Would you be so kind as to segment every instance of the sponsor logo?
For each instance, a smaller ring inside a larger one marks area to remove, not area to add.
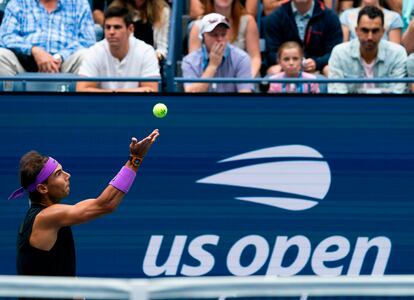
[[[193,237],[186,235],[165,236],[156,234],[150,237],[143,263],[143,272],[148,276],[200,276],[212,274],[242,276],[258,275],[287,276],[312,273],[321,276],[338,276],[342,275],[355,276],[362,274],[383,275],[385,271],[392,248],[391,240],[385,236],[368,237],[364,236],[352,240],[340,235],[333,235],[320,240],[310,239],[304,235],[264,237],[257,234],[251,234],[234,240],[230,237],[213,234],[206,234]],[[261,149],[245,153],[222,160],[217,163],[246,163],[241,167],[233,168],[195,181],[198,183],[241,187],[241,192],[248,191],[252,196],[235,196],[235,199],[256,203],[293,211],[303,211],[313,207],[326,197],[331,183],[331,174],[329,166],[320,153],[314,149],[303,145],[288,145]],[[258,191],[272,193],[268,196],[257,196]]]
[[[328,237],[317,243],[302,235],[290,236],[276,236],[271,242],[259,235],[249,235],[241,238],[229,246],[227,240],[223,241],[219,235],[210,234],[198,236],[192,239],[185,235],[175,235],[172,243],[163,241],[165,236],[159,235],[152,235],[143,262],[143,272],[148,276],[200,276],[207,275],[218,265],[219,269],[226,274],[238,276],[260,275],[285,276],[290,276],[298,274],[308,265],[314,274],[321,276],[338,276],[342,275],[355,276],[360,275],[364,265],[368,268],[372,275],[383,275],[391,252],[391,242],[385,235],[372,238],[364,237],[358,237],[351,247],[350,241],[345,237],[337,235]],[[247,262],[241,258],[249,249],[253,249],[253,255]],[[225,261],[217,257],[217,246],[226,253]],[[296,254],[292,257],[292,250]],[[370,259],[366,258],[371,255]]]
[[[250,164],[246,166],[236,168],[221,172],[198,180],[197,183],[224,185],[235,186],[252,189],[251,192],[252,196],[236,196],[235,199],[252,202],[288,210],[306,210],[313,207],[326,197],[331,183],[331,174],[329,166],[327,162],[323,160],[323,156],[317,151],[310,147],[302,145],[286,145],[261,149],[245,153],[219,161],[218,163],[223,163],[248,160]],[[273,192],[277,192],[277,195],[264,196],[253,196],[256,190],[264,190]],[[257,159],[273,159],[270,162],[256,163]]]

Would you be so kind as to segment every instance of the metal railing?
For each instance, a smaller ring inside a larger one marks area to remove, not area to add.
[[[284,78],[272,79],[268,77],[247,79],[245,78],[195,78],[173,77],[167,81],[167,87],[165,90],[161,89],[162,85],[162,79],[158,77],[145,78],[139,77],[83,77],[71,75],[65,76],[58,76],[51,74],[43,74],[40,76],[36,76],[30,75],[26,76],[22,75],[14,76],[0,77],[0,82],[20,82],[24,86],[30,82],[74,82],[83,81],[106,82],[112,81],[113,82],[158,82],[161,92],[176,92],[179,84],[196,82],[215,83],[227,83],[231,84],[244,83],[262,84],[264,85],[272,83],[303,83],[307,84],[314,83],[323,84],[336,83],[355,84],[374,83],[378,84],[393,83],[402,83],[407,84],[414,83],[414,77],[398,78],[346,78],[342,79],[322,78]]]
[[[180,277],[152,279],[124,279],[90,278],[22,276],[0,276],[0,297],[27,297],[60,298],[116,299],[144,300],[155,299],[193,299],[212,298],[223,299],[229,297],[296,297],[306,298],[310,296],[350,296],[354,297],[381,296],[393,297],[406,296],[414,296],[414,275],[389,275],[387,276],[330,277],[306,276],[280,277],[266,276],[234,277]]]

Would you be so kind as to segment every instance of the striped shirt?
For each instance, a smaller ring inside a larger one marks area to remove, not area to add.
[[[95,43],[95,34],[91,11],[87,0],[57,0],[57,6],[55,10],[49,13],[38,0],[10,0],[6,8],[0,31],[0,46],[7,48],[17,53],[27,55],[31,55],[31,49],[35,46],[40,47],[52,55],[58,53],[65,59],[78,50],[82,48],[87,48]]]

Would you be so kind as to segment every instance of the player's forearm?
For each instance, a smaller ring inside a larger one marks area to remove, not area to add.
[[[109,184],[97,199],[99,204],[109,213],[115,210],[119,205],[122,201],[124,197],[128,192],[135,180],[135,174],[138,170],[138,166],[134,166],[129,160]]]

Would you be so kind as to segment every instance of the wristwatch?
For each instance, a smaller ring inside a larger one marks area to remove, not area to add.
[[[130,155],[129,160],[132,165],[136,168],[138,168],[140,165],[142,161],[142,158],[136,156]]]
[[[62,56],[58,53],[57,53],[53,55],[53,58],[56,60],[63,61]]]

